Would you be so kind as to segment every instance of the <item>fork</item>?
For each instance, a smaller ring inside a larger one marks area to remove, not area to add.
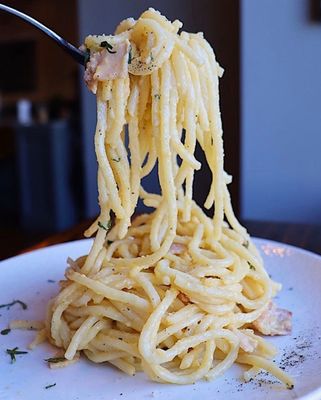
[[[0,11],[4,11],[14,15],[26,22],[32,25],[40,30],[52,39],[64,50],[76,61],[81,64],[85,66],[86,54],[80,50],[70,43],[53,31],[38,21],[28,15],[21,12],[13,8],[0,3]]]

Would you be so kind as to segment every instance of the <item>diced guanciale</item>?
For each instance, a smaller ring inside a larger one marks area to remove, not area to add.
[[[188,296],[183,293],[184,292],[179,292],[178,296],[176,296],[180,299],[178,300],[181,300],[184,305],[186,305],[190,303],[191,303],[191,302]]]
[[[94,52],[90,55],[90,59],[87,63],[84,75],[84,79],[89,89],[96,95],[98,82],[117,79],[126,77],[128,73],[128,64],[129,42],[130,41],[126,40],[113,46],[113,52],[111,53],[105,48],[96,52]]]
[[[271,300],[267,307],[263,312],[258,319],[253,322],[253,326],[256,330],[265,335],[275,336],[276,335],[287,335],[291,333],[292,329],[292,313],[286,309],[278,308]]]
[[[187,248],[184,244],[177,243],[173,243],[170,248],[169,252],[175,255],[184,254],[182,253],[186,252]]]

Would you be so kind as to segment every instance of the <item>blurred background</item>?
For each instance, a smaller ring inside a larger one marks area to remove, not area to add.
[[[119,0],[115,1],[103,0],[16,0],[3,2],[36,18],[75,45],[80,45],[87,34],[112,33],[119,21],[129,16],[138,17],[147,7],[154,7],[171,19],[181,19],[186,31],[202,31],[215,49],[218,60],[225,70],[221,83],[221,101],[225,146],[225,169],[234,176],[230,187],[234,207],[238,216],[245,221],[275,221],[321,225],[321,3],[315,0]],[[15,17],[0,11],[0,258],[8,257],[54,233],[63,231],[98,214],[96,178],[97,167],[93,144],[95,124],[95,97],[89,93],[82,80],[83,69],[44,35]],[[197,175],[194,188],[197,201],[202,202],[207,193],[210,177],[209,171],[205,170]],[[155,174],[146,183],[149,190],[157,188]]]

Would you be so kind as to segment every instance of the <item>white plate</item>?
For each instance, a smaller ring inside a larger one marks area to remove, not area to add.
[[[277,337],[268,339],[279,347],[280,353],[278,362],[287,366],[285,370],[294,377],[296,382],[294,390],[287,390],[272,377],[264,374],[247,384],[242,381],[242,367],[233,366],[227,374],[212,382],[200,382],[194,385],[181,386],[153,383],[142,373],[130,378],[107,364],[97,365],[85,359],[67,368],[52,370],[48,368],[44,359],[54,355],[54,348],[46,343],[23,355],[17,356],[16,362],[11,364],[5,349],[17,347],[21,350],[26,350],[28,344],[34,336],[34,331],[12,331],[6,336],[0,335],[0,399],[19,399],[30,400],[49,399],[62,400],[103,399],[138,400],[152,398],[159,400],[203,399],[201,400],[266,399],[277,400],[282,399],[321,400],[321,256],[293,247],[278,243],[260,239],[254,240],[261,250],[268,270],[272,277],[283,284],[283,289],[279,296],[278,304],[293,311],[294,319],[294,329],[291,337]],[[23,311],[18,304],[8,309],[0,308],[0,330],[6,328],[9,321],[13,319],[43,319],[47,301],[58,292],[57,283],[48,282],[48,279],[58,281],[63,275],[67,256],[76,257],[88,252],[91,243],[89,239],[50,247],[3,261],[0,265],[0,304],[8,303],[17,298],[28,304],[28,309]],[[54,387],[45,390],[45,386],[56,383]]]

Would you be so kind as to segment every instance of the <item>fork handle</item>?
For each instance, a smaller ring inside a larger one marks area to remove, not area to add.
[[[28,15],[23,13],[20,11],[6,5],[0,3],[0,10],[14,15],[37,28],[40,30],[52,39],[64,50],[70,55],[79,63],[83,65],[85,64],[85,55],[82,51],[77,48],[53,31],[46,26],[41,23]]]

